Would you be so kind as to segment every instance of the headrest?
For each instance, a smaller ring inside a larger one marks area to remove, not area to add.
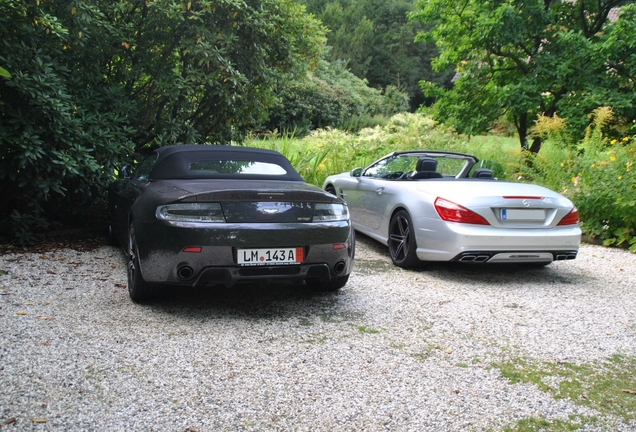
[[[493,178],[493,174],[491,170],[490,169],[482,168],[477,168],[479,169],[475,169],[472,175],[473,178]]]
[[[422,157],[418,159],[416,166],[416,171],[436,171],[437,167],[437,162],[435,158],[427,157]]]

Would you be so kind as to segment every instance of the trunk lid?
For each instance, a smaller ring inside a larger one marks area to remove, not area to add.
[[[422,192],[444,198],[471,210],[485,218],[493,226],[507,228],[544,228],[554,226],[573,208],[572,202],[559,194],[546,188],[537,185],[497,181],[467,181],[458,180],[454,181],[427,182],[416,187]]]
[[[200,181],[193,180],[188,182],[180,181],[175,186],[185,193],[176,202],[187,203],[220,203],[225,218],[228,223],[288,223],[311,222],[313,218],[315,205],[319,203],[329,203],[342,202],[341,200],[315,186],[300,182],[274,181],[244,181],[222,180],[212,181],[208,180]]]

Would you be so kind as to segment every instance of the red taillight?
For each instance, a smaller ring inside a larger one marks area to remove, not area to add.
[[[435,207],[440,217],[445,221],[461,223],[485,225],[489,225],[486,219],[474,212],[466,208],[445,199],[438,197],[435,202]]]
[[[339,250],[347,248],[345,244],[333,244],[333,249],[335,250]]]
[[[578,210],[575,206],[568,214],[561,219],[561,221],[557,224],[558,226],[569,225],[578,224],[580,220],[579,219]]]
[[[202,251],[202,247],[185,247],[183,250],[183,252],[192,253],[199,253]]]

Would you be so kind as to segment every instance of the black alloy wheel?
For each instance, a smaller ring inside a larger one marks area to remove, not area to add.
[[[400,210],[395,214],[391,220],[389,228],[389,235],[388,244],[391,257],[394,265],[404,268],[408,268],[413,267],[420,263],[417,257],[416,252],[417,245],[416,244],[412,221],[410,215],[404,210]]]

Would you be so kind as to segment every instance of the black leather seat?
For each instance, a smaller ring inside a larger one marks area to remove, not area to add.
[[[415,172],[411,177],[411,179],[419,179],[442,178],[442,174],[436,171],[437,167],[437,163],[436,159],[429,157],[420,157],[417,162]]]
[[[473,178],[486,178],[491,179],[493,178],[493,174],[491,170],[486,168],[479,168],[475,169],[472,175]]]

